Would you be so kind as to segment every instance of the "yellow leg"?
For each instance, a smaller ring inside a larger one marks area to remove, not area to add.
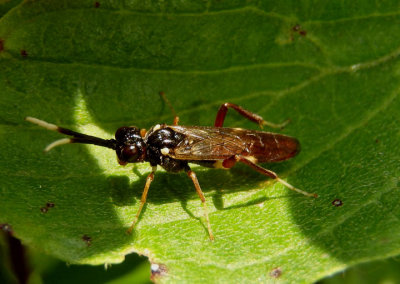
[[[146,202],[148,191],[152,181],[153,181],[154,177],[154,174],[156,170],[156,167],[154,167],[151,173],[147,176],[146,181],[146,182],[142,196],[140,201],[140,205],[137,213],[134,220],[131,225],[127,231],[128,234],[130,234],[134,228],[138,220],[143,207]]]
[[[209,235],[210,240],[213,241],[214,239],[213,233],[212,233],[210,221],[209,222],[208,209],[206,203],[206,201],[204,195],[202,191],[196,175],[193,171],[189,169],[187,172],[188,176],[190,177],[194,184],[196,191],[200,198],[203,205],[204,210],[204,214],[206,219]]]
[[[236,155],[235,158],[236,160],[245,164],[249,166],[258,172],[266,176],[268,176],[282,184],[292,190],[302,194],[306,196],[317,198],[318,194],[306,192],[295,187],[283,180],[279,178],[279,176],[274,172],[270,170],[264,168],[254,163],[248,159],[244,157]]]

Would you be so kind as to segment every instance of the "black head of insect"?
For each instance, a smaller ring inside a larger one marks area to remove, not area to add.
[[[115,132],[116,150],[115,148],[118,159],[118,162],[122,165],[129,163],[143,162],[146,157],[146,143],[144,142],[139,129],[136,127],[121,127]]]

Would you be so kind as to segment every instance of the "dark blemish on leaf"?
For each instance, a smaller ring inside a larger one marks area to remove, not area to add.
[[[301,25],[297,24],[296,25],[292,27],[292,32],[298,33],[298,34],[302,36],[306,36],[307,32],[306,30],[302,30],[301,27]],[[291,37],[292,41],[294,39],[293,35],[292,33]]]
[[[307,32],[306,30],[302,30],[298,32],[300,33],[299,34],[302,36],[306,36]]]
[[[301,28],[302,27],[298,24],[296,24],[296,25],[292,27],[292,30],[296,32],[300,30]]]
[[[21,56],[25,58],[26,56],[27,58],[28,54],[26,50],[21,50],[20,52]]]
[[[376,139],[375,142],[377,144],[381,141],[378,139]]]
[[[154,281],[155,281],[155,279],[166,275],[168,271],[166,266],[163,264],[151,263],[151,280]]]
[[[99,8],[100,7],[100,3],[99,2],[95,2],[94,5],[95,8]]]
[[[4,40],[2,39],[0,39],[0,52],[4,50]]]
[[[269,275],[270,275],[270,277],[274,278],[278,278],[282,275],[282,271],[280,267],[277,267],[275,268],[271,271]]]
[[[49,203],[46,203],[46,207],[48,208],[52,208],[56,205],[55,204],[51,202],[47,202]]]
[[[0,229],[5,232],[11,235],[13,234],[13,231],[11,225],[7,224],[8,223],[2,223],[4,224],[0,224]]]
[[[85,235],[82,236],[82,240],[83,240],[89,248],[91,245],[91,241],[92,241],[91,237],[85,234]]]
[[[298,33],[299,35],[304,37],[305,35],[306,37],[307,31],[305,30],[303,30],[300,24],[298,24],[294,25],[291,29],[291,35],[290,37],[293,42],[294,38],[294,33]]]
[[[337,206],[335,207],[339,207],[343,205],[343,204],[342,200],[338,199],[336,199],[332,201],[332,205]]]
[[[42,213],[47,213],[49,209],[54,207],[56,205],[52,202],[47,202],[45,207],[43,207],[40,209]]]
[[[48,211],[48,207],[41,207],[40,210],[42,213],[47,213]]]

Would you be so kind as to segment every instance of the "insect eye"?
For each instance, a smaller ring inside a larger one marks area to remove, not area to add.
[[[115,134],[115,138],[118,140],[120,140],[124,138],[128,128],[126,127],[121,127],[119,128],[118,128]]]
[[[121,160],[127,162],[135,162],[138,158],[140,154],[139,148],[134,145],[128,145],[130,146],[126,146],[122,149],[120,157]]]
[[[131,136],[137,134],[139,134],[139,129],[136,127],[122,127],[118,128],[115,134],[115,137],[117,141],[123,141],[127,139]]]

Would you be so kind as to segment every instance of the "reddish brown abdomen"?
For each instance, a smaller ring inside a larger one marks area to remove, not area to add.
[[[289,159],[293,157],[299,153],[300,149],[300,145],[299,141],[295,138],[283,135],[265,132],[257,132],[256,136],[250,134],[245,136],[248,140],[247,146],[248,152],[247,151],[242,154],[245,156],[250,156],[254,157],[257,161],[257,163],[270,162],[277,162]]]

